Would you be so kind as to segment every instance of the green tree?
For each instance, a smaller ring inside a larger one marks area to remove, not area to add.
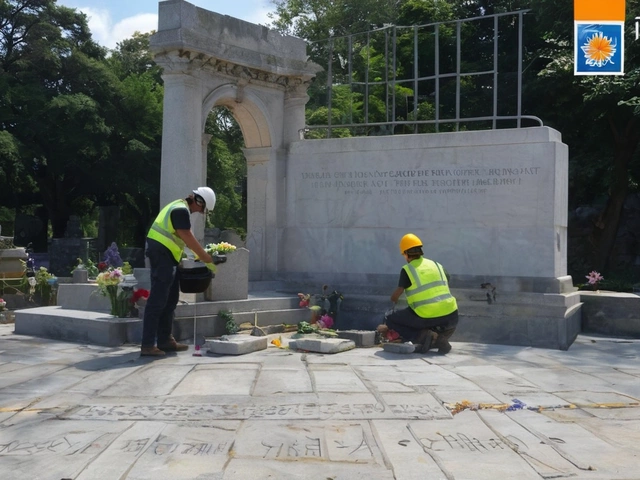
[[[54,236],[63,236],[74,199],[82,196],[90,181],[90,173],[105,159],[109,149],[107,141],[110,131],[105,121],[105,113],[96,97],[110,95],[110,85],[115,79],[103,63],[106,50],[93,43],[84,15],[65,7],[57,6],[53,0],[5,0],[0,3],[0,84],[4,87],[0,99],[0,129],[10,135],[19,157],[22,171],[35,182],[51,221]],[[15,186],[23,190],[29,186],[29,181]]]
[[[216,206],[210,220],[214,226],[225,229],[233,229],[242,235],[246,234],[247,223],[246,200],[246,161],[241,149],[244,145],[242,133],[237,123],[227,108],[223,107],[214,107],[208,117],[204,132],[213,136],[207,147],[207,171],[208,183],[216,193]]]

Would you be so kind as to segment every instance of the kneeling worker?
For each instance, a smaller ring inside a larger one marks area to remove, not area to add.
[[[410,233],[402,237],[400,244],[400,251],[407,263],[401,270],[398,286],[391,295],[391,301],[395,304],[404,291],[409,307],[387,314],[385,318],[385,325],[378,327],[382,334],[391,329],[399,334],[403,341],[410,341],[421,346],[415,351],[425,353],[431,348],[438,348],[438,354],[447,354],[452,348],[448,340],[455,331],[458,321],[458,312],[457,303],[450,291],[444,269],[439,263],[423,257],[422,242],[416,235]]]
[[[141,352],[141,356],[164,356],[166,352],[174,352],[187,350],[189,346],[177,342],[172,334],[174,314],[179,298],[180,288],[179,283],[180,277],[177,269],[185,246],[192,250],[208,267],[213,268],[213,259],[204,249],[192,233],[190,217],[192,213],[205,214],[215,208],[216,196],[210,187],[199,187],[186,198],[173,201],[161,210],[150,229],[147,237],[146,254],[150,262],[151,289],[144,313]]]

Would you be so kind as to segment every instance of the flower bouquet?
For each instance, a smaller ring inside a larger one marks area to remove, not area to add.
[[[119,284],[124,281],[124,276],[120,268],[114,268],[99,273],[96,279],[97,284],[102,295],[107,296],[111,304],[111,315],[120,318],[124,318],[129,314],[131,307],[130,299],[132,295],[131,291],[122,289],[119,293],[118,290]]]
[[[588,281],[588,284],[591,285],[593,290],[597,291],[598,289],[598,285],[600,281],[604,280],[604,278],[599,272],[595,271],[591,271],[586,277]]]
[[[237,247],[227,242],[221,242],[219,243],[212,243],[205,246],[205,251],[212,256],[217,255],[225,255],[234,252],[237,248]]]
[[[0,312],[4,311],[6,308],[6,301],[4,301],[1,297],[0,300]]]

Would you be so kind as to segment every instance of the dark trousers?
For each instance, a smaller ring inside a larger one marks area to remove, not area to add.
[[[445,341],[452,335],[458,322],[458,312],[457,310],[445,316],[432,318],[423,318],[419,316],[409,307],[389,313],[385,317],[385,323],[389,329],[395,330],[402,338],[406,342],[408,341],[415,342],[417,339],[421,330],[426,329],[430,329],[436,332],[443,332],[446,330],[452,330]]]
[[[175,311],[179,298],[179,273],[177,269],[177,263],[169,251],[169,249],[152,249],[147,251],[147,255],[150,261],[151,290],[145,308],[143,322],[142,347],[151,347],[157,344],[166,343],[171,335]]]

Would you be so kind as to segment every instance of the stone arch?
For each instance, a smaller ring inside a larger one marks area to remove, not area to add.
[[[204,134],[205,119],[214,105],[223,105],[231,110],[242,131],[246,147],[244,151],[248,166],[247,245],[250,251],[250,274],[253,279],[261,279],[264,272],[278,271],[278,227],[282,222],[283,170],[289,145],[299,139],[299,133],[305,126],[305,105],[308,100],[307,88],[320,67],[308,61],[305,42],[300,39],[282,35],[266,28],[199,8],[183,0],[167,0],[159,3],[158,31],[151,37],[150,46],[155,62],[162,67],[165,90],[164,103],[160,200],[163,205],[188,193],[195,186],[202,185],[206,180],[206,147],[211,137]],[[194,223],[194,233],[202,240],[204,223],[200,218],[200,224]]]
[[[231,111],[242,132],[246,148],[272,147],[273,128],[265,105],[252,91],[234,84],[230,83],[217,87],[204,99],[203,107],[202,129],[204,129],[208,113],[216,106],[224,106]]]

